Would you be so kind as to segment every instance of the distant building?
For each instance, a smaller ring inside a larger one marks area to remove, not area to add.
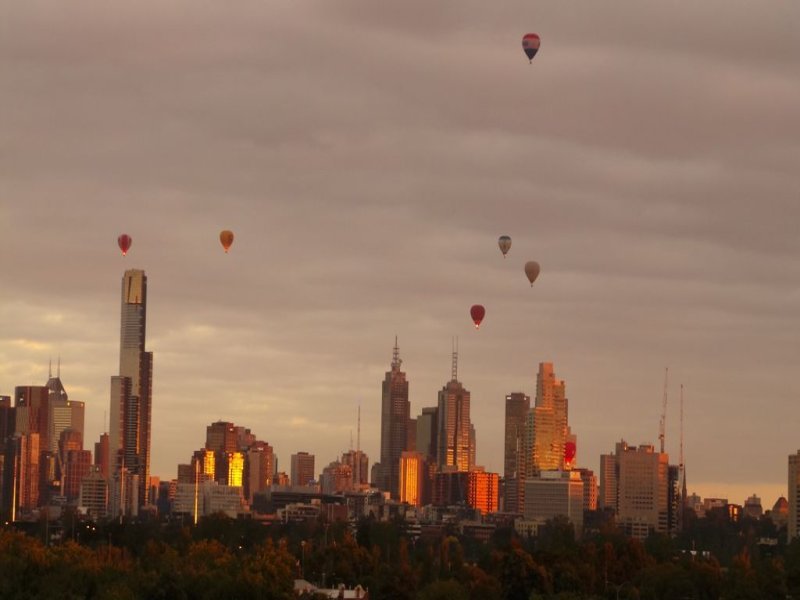
[[[651,532],[666,533],[670,532],[670,484],[668,454],[655,451],[652,445],[629,446],[626,442],[620,441],[616,446],[614,454],[601,456],[601,497],[616,499],[614,508],[618,523],[629,536],[645,539]],[[615,493],[611,493],[611,486],[616,483]]]
[[[743,511],[744,515],[751,518],[758,519],[762,516],[763,510],[761,500],[757,495],[754,494],[745,500],[743,507]]]
[[[565,457],[567,440],[575,445],[575,438],[571,433],[568,423],[568,403],[564,381],[556,378],[553,363],[541,362],[538,369],[535,404],[528,413],[525,426],[524,449],[524,459],[517,464],[521,479],[529,479],[546,470],[565,470],[568,466]],[[524,506],[524,495],[526,486],[521,486],[518,492],[520,496],[519,506]]]
[[[583,527],[583,511],[584,499],[583,482],[579,473],[575,471],[540,471],[536,476],[529,478],[525,481],[525,503],[523,511],[524,521],[542,523],[559,516],[567,517],[574,527],[576,537],[581,535]]]
[[[527,416],[530,411],[530,397],[522,392],[518,392],[505,395],[505,436],[504,457],[505,505],[503,509],[507,512],[518,513],[522,512],[521,502],[523,497],[521,490],[522,486],[524,469],[520,470],[520,460],[524,461],[524,445]]]
[[[137,512],[138,507],[146,504],[150,472],[153,354],[145,350],[147,302],[147,278],[143,270],[129,269],[123,274],[121,290],[121,327],[119,375],[111,378],[109,438],[109,453],[111,465],[110,488],[110,500],[113,517]],[[133,508],[126,513],[126,505]]]
[[[469,472],[467,500],[467,505],[474,509],[479,510],[483,516],[497,512],[499,508],[499,474],[485,471],[481,468],[476,467]]]
[[[406,373],[401,370],[402,361],[399,355],[399,349],[396,338],[390,371],[386,372],[382,385],[381,416],[380,461],[374,481],[381,490],[388,491],[393,499],[399,499],[400,459],[402,452],[406,450],[410,441],[408,432],[410,421],[409,383],[406,378]]]
[[[315,480],[315,456],[306,452],[300,452],[291,456],[291,485],[296,486],[306,485]]]
[[[597,509],[598,505],[598,487],[597,478],[593,471],[585,468],[575,469],[575,471],[579,474],[583,484],[583,490],[584,496],[583,505],[584,511],[593,511]]]
[[[474,464],[474,450],[471,443],[472,439],[472,428],[470,418],[470,393],[458,379],[457,367],[458,353],[454,350],[452,356],[452,367],[451,380],[438,392],[438,429],[437,440],[438,444],[437,455],[438,468],[443,471],[455,471],[468,472]]]
[[[400,461],[399,484],[399,501],[419,507],[423,505],[423,501],[427,476],[427,468],[426,458],[423,453],[414,451],[404,451],[401,455]]]
[[[92,518],[96,520],[101,520],[107,517],[108,495],[108,482],[98,466],[91,467],[89,474],[81,480],[78,506]]]
[[[63,493],[68,502],[77,501],[79,498],[83,479],[89,475],[92,464],[92,456],[90,451],[70,449],[66,452],[64,484]]]

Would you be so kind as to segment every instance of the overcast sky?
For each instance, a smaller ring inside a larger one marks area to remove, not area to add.
[[[372,462],[379,458],[381,384],[397,334],[414,415],[431,405],[450,375],[451,337],[459,336],[459,378],[471,392],[479,464],[501,473],[505,393],[521,391],[534,395],[537,363],[550,360],[566,385],[579,465],[598,470],[600,454],[612,451],[616,441],[657,444],[665,366],[670,367],[667,449],[677,463],[679,383],[685,383],[685,456],[689,491],[739,502],[755,491],[769,507],[786,489],[787,456],[800,448],[800,238],[800,3],[731,0],[596,3],[448,1],[138,1],[0,1],[0,394],[12,394],[16,385],[45,384],[49,357],[62,359],[61,376],[71,399],[86,401],[86,448],[101,434],[109,404],[109,378],[118,372],[120,281],[125,268],[144,268],[149,283],[147,347],[154,353],[152,473],[168,479],[205,441],[205,426],[219,418],[243,425],[273,445],[284,471],[293,452],[312,451],[318,472],[355,441],[358,404],[362,407],[361,442]],[[541,35],[541,51],[529,65],[519,42],[528,31]],[[523,274],[524,262],[539,260],[543,271],[532,289]],[[486,305],[484,325],[476,333],[468,316],[474,303]],[[217,236],[226,227],[237,234],[231,253],[223,254]],[[132,251],[122,259],[115,240],[124,231],[133,237]],[[505,261],[496,246],[502,233],[514,239]]]

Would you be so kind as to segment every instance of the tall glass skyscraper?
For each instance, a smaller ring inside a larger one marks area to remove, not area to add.
[[[127,514],[146,503],[146,494],[149,478],[152,400],[152,353],[145,350],[147,291],[147,279],[143,270],[132,269],[126,271],[122,280],[120,360],[119,375],[111,377],[110,422],[109,440],[112,484],[112,515]]]

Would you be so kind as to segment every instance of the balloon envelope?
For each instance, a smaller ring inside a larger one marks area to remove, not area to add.
[[[223,230],[220,234],[219,238],[222,245],[226,253],[228,252],[232,244],[234,239],[234,235],[232,231],[227,230]]]
[[[523,36],[522,45],[523,49],[526,55],[529,59],[530,62],[538,51],[540,44],[540,38],[537,34],[533,33],[529,33]]]
[[[132,239],[129,235],[125,234],[121,234],[118,238],[118,244],[123,256],[125,256],[130,248],[132,244]]]
[[[540,272],[540,266],[538,262],[534,261],[528,261],[525,265],[524,269],[527,276],[530,282],[532,287],[535,280],[536,280]]]
[[[566,462],[572,462],[576,454],[576,444],[573,442],[565,442],[565,453],[564,457]]]
[[[473,305],[470,310],[470,315],[475,325],[476,329],[478,329],[485,315],[485,308],[481,305]]]
[[[510,236],[504,235],[498,239],[498,244],[501,251],[504,257],[505,257],[511,246],[511,240]]]

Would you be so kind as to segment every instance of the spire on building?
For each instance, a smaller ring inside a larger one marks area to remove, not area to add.
[[[391,365],[392,370],[399,370],[402,363],[402,359],[400,359],[399,354],[398,339],[395,335],[395,344],[393,350],[393,357]]]
[[[452,341],[452,355],[451,378],[452,381],[457,381],[458,357],[458,338],[454,337]]]

